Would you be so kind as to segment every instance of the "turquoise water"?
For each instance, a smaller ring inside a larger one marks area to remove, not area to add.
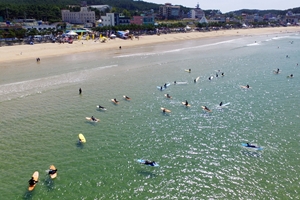
[[[300,65],[299,34],[275,35],[197,40],[155,45],[103,52],[88,53],[52,58],[41,58],[39,65],[34,61],[1,65],[0,94],[1,128],[0,137],[2,141],[0,145],[1,192],[1,199],[258,199],[299,199],[299,133]],[[39,182],[33,192],[27,192],[28,181],[35,170],[39,170],[40,176]],[[241,142],[249,142],[261,146],[265,149],[260,152],[249,151],[241,147]],[[135,160],[140,158],[154,160],[161,166],[156,168],[140,165]],[[52,163],[58,168],[58,177],[53,180],[48,179],[47,170]],[[172,85],[164,91],[160,91],[155,87],[176,81],[188,81],[186,85]],[[99,123],[90,123],[84,119],[93,115],[101,120]],[[78,133],[83,133],[87,142],[80,146],[78,142]],[[209,82],[208,77],[216,74],[219,70],[225,73],[224,77],[215,77]],[[227,108],[218,109],[218,105],[221,101],[230,104]],[[160,111],[161,106],[171,110],[170,114],[164,114]],[[201,108],[202,104],[211,109],[212,113],[206,113]],[[95,108],[99,104],[106,107],[107,111],[100,111]],[[187,100],[192,105],[186,109],[181,102]],[[111,104],[112,97],[120,101],[118,105]],[[248,84],[252,87],[245,90],[239,86]],[[128,95],[133,100],[125,101],[122,95]],[[274,74],[273,70],[279,68],[281,74]],[[163,96],[168,93],[174,98],[168,99]],[[197,83],[192,82],[197,76],[201,76]],[[78,90],[81,86],[83,94],[78,96]],[[188,73],[183,70],[191,68],[192,72]],[[294,74],[294,78],[287,78],[289,74]]]

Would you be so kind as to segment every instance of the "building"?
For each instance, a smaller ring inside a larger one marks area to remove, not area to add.
[[[152,26],[155,22],[154,17],[154,15],[145,15],[143,14],[139,16],[133,16],[133,19],[131,20],[130,21],[131,24],[143,25],[152,24]]]
[[[160,16],[165,19],[178,19],[180,16],[180,6],[174,6],[170,3],[165,3],[165,5],[159,7],[159,16]]]
[[[67,22],[73,24],[79,24],[94,23],[96,22],[95,13],[94,11],[89,11],[87,7],[81,7],[81,8],[80,12],[71,12],[68,10],[63,10],[61,11],[62,15],[62,20],[63,22]]]
[[[102,24],[102,26],[110,26],[125,25],[129,25],[130,23],[130,18],[128,17],[126,17],[121,14],[117,13],[106,13],[106,16],[101,16]]]
[[[98,9],[100,11],[104,11],[108,9],[109,10],[112,8],[108,5],[91,5],[90,7]]]
[[[203,10],[199,7],[199,4],[197,4],[196,8],[189,11],[191,12],[188,13],[188,17],[194,19],[202,19],[203,16],[205,16],[205,14]]]

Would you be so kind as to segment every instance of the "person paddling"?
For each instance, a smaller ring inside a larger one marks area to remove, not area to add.
[[[30,186],[34,186],[38,181],[35,181],[33,176],[28,182]]]

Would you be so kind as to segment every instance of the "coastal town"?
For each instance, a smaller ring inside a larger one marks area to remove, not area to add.
[[[223,13],[219,10],[212,10],[209,12],[202,10],[198,2],[194,8],[188,9],[178,5],[172,5],[170,2],[163,5],[157,5],[157,13],[153,9],[139,12],[139,15],[130,16],[126,10],[117,13],[111,5],[88,5],[86,1],[83,1],[77,5],[78,11],[71,11],[73,6],[70,5],[70,9],[61,9],[61,21],[51,23],[40,19],[16,18],[9,17],[9,8],[6,8],[7,16],[0,16],[1,25],[0,26],[0,46],[23,44],[33,44],[45,42],[62,42],[73,43],[74,40],[86,40],[95,39],[103,42],[116,37],[124,39],[128,39],[138,38],[142,35],[148,35],[184,32],[199,31],[203,32],[221,30],[269,27],[276,27],[299,26],[300,17],[300,13],[293,13],[290,9],[281,15],[277,15],[273,13],[258,12],[254,13],[240,12]]]

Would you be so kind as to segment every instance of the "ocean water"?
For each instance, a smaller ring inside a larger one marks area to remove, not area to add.
[[[40,63],[33,61],[0,65],[0,110],[2,116],[0,120],[0,142],[1,199],[50,199],[83,199],[88,200],[111,199],[300,199],[299,153],[300,129],[299,123],[300,117],[300,35],[293,33],[270,35],[203,39],[112,50],[41,59]],[[33,192],[28,192],[28,181],[35,170],[40,172],[39,182]],[[48,179],[47,170],[52,163],[58,168],[58,176],[55,180]],[[241,143],[253,143],[263,147],[263,151],[252,151],[242,148]],[[141,158],[154,160],[161,166],[151,167],[139,164],[136,160]],[[85,144],[78,144],[78,133],[83,133],[87,141]],[[87,122],[84,117],[94,116],[100,119],[99,123]],[[168,82],[172,85],[162,92],[156,88]],[[161,112],[161,106],[170,109],[172,113],[166,114]],[[231,104],[220,110],[217,105],[221,102]],[[184,107],[181,102],[187,100],[192,105],[188,108]],[[108,109],[101,112],[95,107],[100,104]],[[201,106],[206,106],[213,111],[209,113],[203,111]],[[116,106],[109,100],[115,98],[121,102]],[[241,85],[249,84],[251,89],[242,89]],[[181,85],[174,85],[173,81],[189,83]],[[123,95],[131,97],[131,101],[123,100]],[[277,68],[281,69],[279,75],[272,72]],[[174,98],[168,99],[163,96],[168,93]],[[193,81],[197,76],[201,76],[197,84]],[[82,88],[82,95],[78,94],[78,88]],[[187,73],[184,69],[191,69],[191,73]],[[295,78],[287,78],[292,73]],[[224,72],[225,76],[220,76],[220,72]],[[211,76],[215,77],[211,80],[207,78]]]

